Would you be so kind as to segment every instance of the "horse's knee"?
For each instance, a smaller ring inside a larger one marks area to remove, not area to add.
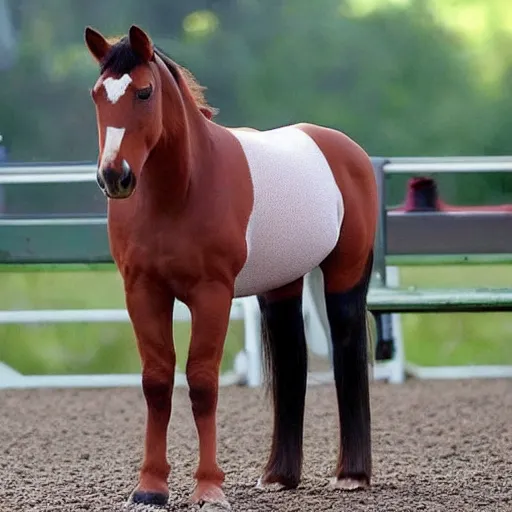
[[[142,387],[145,398],[148,404],[153,408],[160,410],[164,409],[169,406],[173,387],[173,376],[165,372],[143,372],[142,379]]]
[[[202,363],[188,362],[186,370],[186,375],[189,388],[189,396],[191,401],[194,414],[200,416],[209,414],[213,412],[216,406],[218,386],[218,379],[215,373],[210,370]]]

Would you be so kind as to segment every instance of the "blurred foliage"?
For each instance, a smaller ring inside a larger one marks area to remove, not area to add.
[[[512,2],[487,0],[460,1],[448,0],[318,0],[188,0],[183,2],[118,0],[78,2],[11,0],[9,4],[19,48],[18,59],[10,69],[3,71],[4,93],[0,100],[1,128],[14,160],[90,160],[96,153],[96,131],[94,113],[88,91],[97,77],[97,69],[83,45],[83,28],[89,23],[108,35],[125,34],[131,23],[140,24],[176,60],[189,68],[208,88],[208,99],[222,110],[217,120],[228,125],[248,125],[265,128],[303,120],[338,127],[353,136],[372,154],[415,155],[497,154],[510,152],[510,142],[503,135],[511,123],[510,104],[507,100],[512,68]]]
[[[372,155],[400,156],[459,155],[494,155],[511,153],[512,103],[507,99],[512,81],[512,3],[507,0],[243,0],[189,0],[185,2],[118,0],[91,0],[87,2],[63,2],[59,0],[6,0],[18,47],[16,63],[1,72],[4,92],[0,98],[0,129],[13,161],[39,161],[96,160],[97,140],[94,110],[88,93],[99,72],[83,44],[83,29],[89,23],[107,35],[125,34],[132,22],[141,25],[174,59],[189,68],[208,89],[206,98],[221,111],[217,121],[228,126],[243,125],[263,129],[304,120],[341,129],[357,140]],[[480,202],[491,191],[494,202],[503,200],[512,190],[512,181],[503,176],[473,176],[464,178],[448,177],[442,184],[448,200]],[[403,191],[401,183],[392,189]]]
[[[59,0],[6,0],[18,47],[14,64],[1,72],[4,91],[0,99],[0,129],[12,161],[96,160],[97,140],[94,111],[88,92],[97,78],[97,68],[83,44],[83,29],[89,23],[107,35],[122,35],[133,22],[139,24],[177,61],[189,68],[208,89],[206,98],[221,111],[217,121],[228,126],[243,125],[262,129],[305,120],[341,129],[357,140],[372,155],[494,155],[511,153],[512,106],[507,94],[512,84],[512,3],[507,0],[246,0],[189,0],[180,2],[120,0],[91,0],[87,2],[63,2]],[[512,181],[504,175],[491,176],[443,177],[442,189],[448,201],[459,202],[503,201],[512,190]],[[400,201],[403,190],[402,180],[391,187],[392,202]]]

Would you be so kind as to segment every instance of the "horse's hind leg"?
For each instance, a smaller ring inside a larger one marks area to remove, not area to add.
[[[340,433],[340,443],[336,474],[332,482],[334,487],[347,490],[365,487],[370,484],[372,467],[371,452],[371,426],[369,394],[366,317],[366,299],[372,267],[373,258],[371,252],[364,266],[358,265],[361,269],[346,273],[344,265],[335,265],[341,256],[335,252],[330,260],[321,267],[324,273],[326,307],[331,331],[334,373],[338,404]],[[346,285],[354,279],[353,275],[357,276],[357,283]]]
[[[304,329],[302,307],[302,296],[303,278],[289,285],[259,297],[258,298],[262,315],[262,337],[268,382],[272,394],[274,411],[273,437],[270,455],[263,474],[258,483],[259,488],[275,483],[284,488],[294,488],[298,486],[301,477],[304,410],[307,378],[307,349]]]

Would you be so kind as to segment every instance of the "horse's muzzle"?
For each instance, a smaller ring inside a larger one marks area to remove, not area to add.
[[[136,184],[136,178],[129,165],[124,159],[122,162],[122,169],[119,171],[111,167],[106,168],[97,172],[97,182],[100,188],[108,198],[115,199],[121,199],[128,198],[132,194]]]

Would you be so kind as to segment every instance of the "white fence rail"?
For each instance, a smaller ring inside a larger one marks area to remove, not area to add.
[[[394,158],[385,165],[384,172],[388,174],[417,173],[469,173],[508,172],[512,171],[512,156],[498,157],[404,157]],[[0,184],[28,184],[94,182],[96,178],[96,166],[90,163],[78,164],[61,163],[61,164],[17,165],[0,165]]]
[[[262,382],[262,369],[260,339],[260,315],[258,303],[254,296],[233,301],[230,317],[230,321],[239,320],[244,321],[244,348],[236,356],[233,370],[220,377],[220,386],[240,384],[258,388]],[[0,389],[19,388],[101,387],[140,386],[141,374],[54,375],[23,375],[0,361]],[[70,309],[68,310],[26,310],[0,311],[0,324],[13,324],[36,325],[60,323],[118,323],[129,322],[128,312],[124,309]],[[323,356],[327,355],[328,334],[318,320],[318,313],[311,302],[305,300],[304,313],[306,320],[306,334],[311,352]],[[374,379],[388,379],[396,384],[404,380],[404,364],[402,358],[403,351],[400,324],[394,323],[397,340],[397,356],[391,361],[374,366]],[[190,312],[184,304],[178,301],[175,305],[173,319],[178,322],[190,321]],[[311,383],[322,383],[332,380],[332,371],[325,372],[311,372],[309,378]],[[175,377],[175,386],[186,386],[186,376],[178,371]],[[306,298],[310,292],[309,281],[306,279]],[[395,323],[398,319],[398,315],[393,315]]]
[[[497,157],[414,157],[410,158],[406,157],[392,158],[390,162],[386,164],[384,170],[386,174],[417,173],[434,173],[438,174],[451,173],[473,173],[508,172],[512,171],[512,156],[499,156]]]
[[[257,300],[253,297],[233,300],[230,316],[230,320],[244,320],[244,349],[237,356],[233,371],[221,376],[220,385],[229,385],[239,383],[254,387],[261,385],[261,365],[259,347],[259,310]],[[4,363],[0,363],[0,388],[63,387],[98,387],[121,386],[140,386],[140,374],[73,375],[22,375]],[[78,323],[129,322],[128,312],[124,309],[94,309],[86,310],[72,309],[70,310],[36,310],[14,311],[0,311],[0,324],[37,324],[60,323]],[[190,312],[186,305],[178,301],[175,306],[173,317],[175,321],[190,321]],[[177,371],[175,381],[176,386],[186,385],[186,377]]]

